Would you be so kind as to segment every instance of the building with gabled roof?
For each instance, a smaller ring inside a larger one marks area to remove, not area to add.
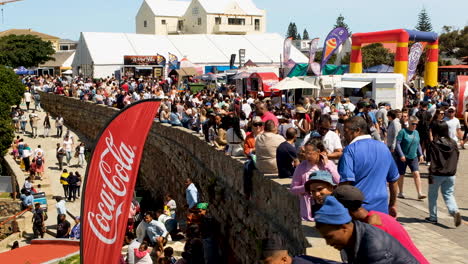
[[[59,42],[60,38],[58,37],[39,32],[35,31],[31,29],[11,29],[0,32],[0,37],[6,36],[9,35],[31,35],[36,36],[40,38],[44,41],[49,41],[51,42],[53,47],[56,51],[59,50]]]
[[[143,34],[169,35],[182,34],[218,34],[241,35],[260,33],[265,33],[266,29],[266,12],[256,7],[252,0],[194,0],[190,1],[168,0],[144,0],[136,16],[136,33]]]

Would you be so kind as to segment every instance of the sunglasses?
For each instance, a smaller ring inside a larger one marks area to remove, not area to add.
[[[411,123],[411,125],[416,126],[414,125],[418,125],[418,123]]]
[[[449,110],[448,113],[455,113],[455,111],[453,110]]]
[[[253,125],[254,127],[258,127],[263,126],[263,123],[254,123]]]
[[[444,115],[446,113],[443,112],[441,112],[437,114],[441,115]]]

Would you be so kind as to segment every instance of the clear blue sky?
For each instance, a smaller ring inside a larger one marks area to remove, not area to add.
[[[267,10],[267,18],[268,32],[276,32],[284,35],[290,21],[295,22],[301,35],[304,28],[308,30],[310,37],[318,36],[323,39],[332,28],[339,13],[343,14],[347,23],[353,32],[365,32],[401,28],[414,28],[417,21],[417,16],[422,7],[426,8],[430,16],[435,31],[440,32],[442,25],[461,27],[468,25],[468,0],[393,0],[389,1],[371,0],[253,0],[259,8]],[[34,30],[64,38],[78,40],[81,31],[105,32],[135,32],[135,15],[143,0],[24,0],[3,6],[4,12],[4,23],[0,25],[0,30],[15,28],[30,28]]]

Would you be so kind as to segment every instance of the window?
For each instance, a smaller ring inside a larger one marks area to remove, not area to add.
[[[228,18],[228,24],[231,25],[245,25],[245,19],[241,18]]]
[[[179,31],[183,31],[184,25],[183,20],[179,20],[178,23],[178,29]]]
[[[255,31],[259,31],[260,29],[260,19],[255,19],[254,22],[255,27]]]
[[[216,25],[220,25],[221,23],[221,17],[215,17],[215,23]]]
[[[69,50],[70,49],[68,45],[60,45],[60,50]]]
[[[147,23],[146,19],[143,23],[143,24],[146,29],[147,25]]]
[[[202,23],[202,18],[198,18],[198,25],[201,25]]]
[[[166,20],[161,20],[161,24],[163,25],[166,25]]]
[[[192,9],[192,13],[193,15],[197,15],[199,12],[199,11],[198,7],[196,7]]]

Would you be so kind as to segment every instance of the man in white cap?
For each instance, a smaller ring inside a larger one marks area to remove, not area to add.
[[[454,106],[450,106],[447,112],[447,116],[443,119],[447,124],[449,128],[449,135],[451,139],[458,143],[462,138],[463,134],[462,134],[460,121],[456,118],[455,117],[456,108]]]

